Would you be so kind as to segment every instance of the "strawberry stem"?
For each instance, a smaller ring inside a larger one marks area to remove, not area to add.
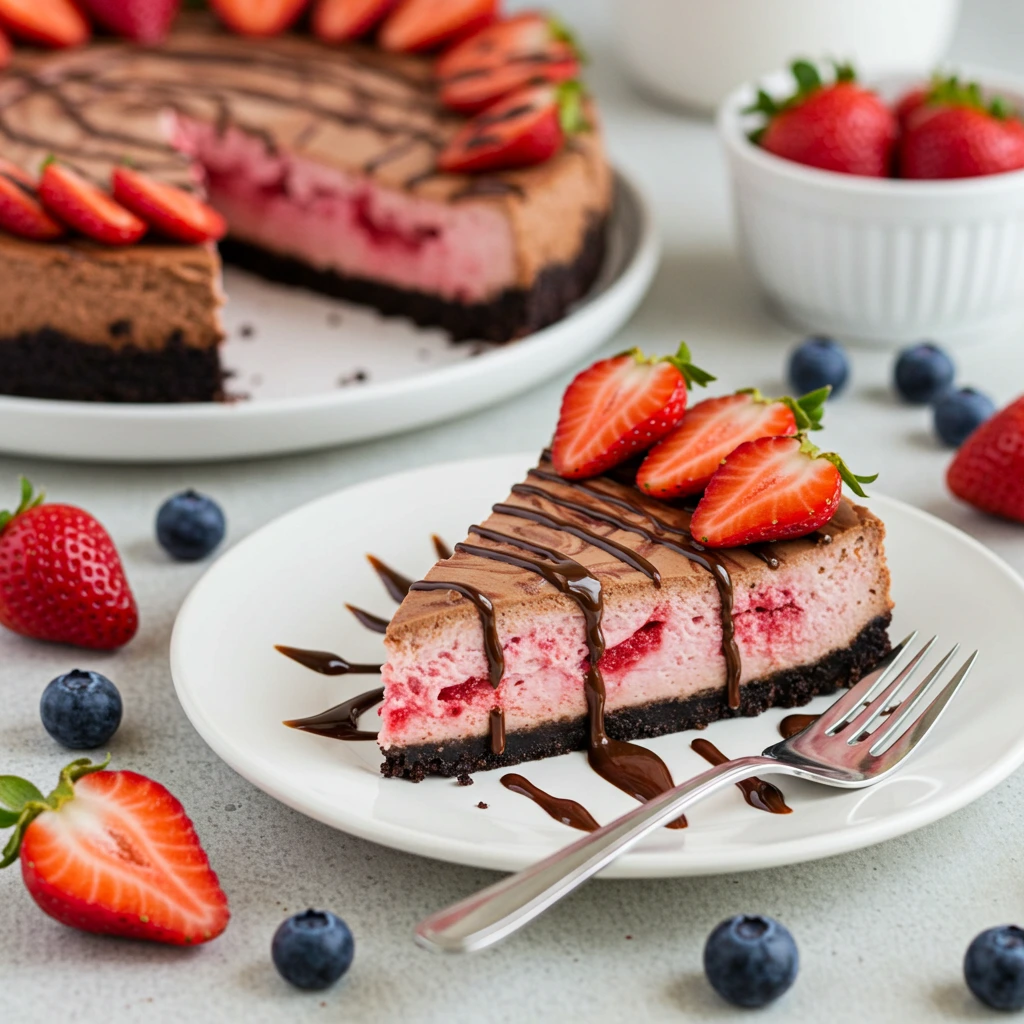
[[[936,75],[932,80],[926,99],[926,104],[935,105],[966,107],[987,113],[998,120],[1003,120],[1016,115],[1013,106],[1004,96],[993,96],[987,102],[979,82],[974,81],[962,82],[955,74],[944,77]]]
[[[556,96],[559,124],[565,134],[573,134],[590,130],[592,126],[585,115],[584,104],[586,94],[579,80],[571,80],[559,84],[556,88]]]
[[[736,394],[749,394],[755,403],[763,404],[784,403],[794,415],[798,433],[802,434],[806,431],[823,429],[821,421],[826,403],[833,389],[829,385],[809,392],[797,399],[787,396],[776,398],[765,397],[757,388],[740,389]]]
[[[57,811],[74,797],[74,783],[82,777],[105,769],[111,760],[109,752],[102,763],[94,763],[88,758],[77,759],[62,769],[57,786],[45,797],[32,783],[17,776],[0,776],[0,830],[13,827],[14,831],[3,850],[0,859],[0,869],[11,866],[18,858],[24,833],[33,820],[45,811]]]
[[[873,483],[878,477],[877,473],[867,476],[857,475],[850,469],[842,458],[835,452],[822,452],[802,434],[798,434],[801,441],[800,451],[812,458],[822,458],[832,463],[839,472],[844,483],[858,496],[864,498],[868,497],[861,485]]]
[[[565,43],[570,46],[576,58],[582,64],[589,63],[589,58],[586,52],[579,43],[575,35],[565,22],[553,14],[546,14],[549,30],[554,41]]]
[[[23,475],[20,479],[20,503],[13,513],[6,510],[0,510],[0,533],[4,530],[12,520],[24,512],[42,504],[45,498],[45,493],[41,491],[35,496],[31,483]]]
[[[688,389],[692,389],[694,385],[705,387],[717,378],[691,362],[691,355],[688,345],[682,341],[675,355],[663,357],[663,361],[669,362],[678,369],[684,378]]]

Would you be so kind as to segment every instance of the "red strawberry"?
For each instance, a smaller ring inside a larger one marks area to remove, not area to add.
[[[64,233],[63,227],[46,213],[39,201],[31,178],[15,165],[0,158],[0,228],[18,236],[36,241],[48,241],[61,237]]]
[[[481,111],[506,95],[530,86],[558,83],[575,79],[580,69],[580,64],[571,48],[566,43],[551,43],[546,49],[530,55],[512,58],[507,63],[465,70],[441,81],[440,98],[444,105],[461,113],[472,114]]]
[[[922,85],[914,88],[904,94],[895,105],[894,112],[901,130],[906,131],[914,117],[925,107],[931,87]]]
[[[27,42],[50,47],[66,47],[80,45],[86,42],[90,35],[89,24],[71,0],[0,0],[0,26],[17,38]]]
[[[210,0],[212,8],[223,23],[232,30],[241,34],[253,36],[272,36],[282,33],[298,19],[309,0]]]
[[[9,39],[2,29],[0,29],[0,68],[4,67],[9,63],[13,53],[11,44]]]
[[[1024,397],[1020,397],[975,430],[959,449],[947,472],[947,484],[955,496],[988,513],[1024,523]]]
[[[577,82],[564,82],[556,86],[528,87],[503,98],[470,120],[454,135],[438,158],[439,169],[454,173],[472,173],[529,166],[547,161],[562,148],[567,133],[584,130],[587,126],[583,109],[582,89]]]
[[[312,15],[312,29],[317,37],[328,43],[338,43],[363,36],[379,24],[396,4],[397,0],[318,0]]]
[[[159,182],[128,168],[117,167],[112,174],[112,188],[114,196],[123,206],[148,223],[162,234],[179,241],[193,244],[218,240],[225,235],[227,228],[224,218],[209,206],[191,194],[177,187]]]
[[[824,85],[817,70],[808,62],[798,61],[791,66],[799,88],[791,98],[779,103],[761,89],[756,104],[746,112],[764,114],[767,120],[765,126],[754,134],[753,140],[773,154],[809,166],[856,175],[882,177],[889,175],[898,131],[896,117],[877,95],[857,84],[853,70],[847,66],[837,66],[835,83]]]
[[[137,608],[117,551],[107,531],[88,513],[71,505],[43,504],[43,495],[34,496],[31,485],[23,477],[20,504],[14,513],[0,511],[0,624],[26,637],[107,651],[124,645],[135,635],[138,624]]]
[[[180,802],[160,784],[132,771],[105,771],[109,758],[100,765],[83,758],[64,767],[57,787],[46,797],[32,784],[15,776],[0,776],[0,828],[16,828],[0,859],[0,869],[20,858],[23,880],[31,896],[44,912],[64,924],[84,931],[179,945],[193,945],[214,939],[225,930],[229,917],[228,903],[193,827]]]
[[[990,175],[1024,168],[1024,125],[1005,100],[998,97],[986,102],[977,83],[962,84],[954,77],[934,84],[923,103],[911,117],[900,147],[900,172],[903,177],[913,179],[946,179]]]
[[[447,79],[466,72],[495,66],[544,52],[554,43],[565,45],[578,60],[582,57],[569,31],[553,16],[538,12],[526,12],[495,22],[454,45],[439,57],[434,70],[438,78]]]
[[[692,384],[704,385],[715,378],[691,364],[689,350],[683,342],[675,356],[646,360],[637,348],[598,362],[576,376],[564,394],[552,448],[552,461],[557,472],[565,478],[581,478],[597,475],[654,444],[678,423],[686,409],[688,387]]]
[[[498,0],[401,0],[399,6],[386,20],[379,34],[380,45],[386,50],[394,52],[416,52],[433,48],[475,32],[495,19],[499,5]]]
[[[147,231],[147,224],[116,202],[107,194],[73,170],[56,162],[50,162],[44,168],[39,186],[39,196],[45,208],[59,220],[87,236],[108,245],[130,245],[140,240]]]
[[[712,477],[692,517],[690,531],[696,540],[715,548],[740,546],[756,542],[804,537],[829,521],[837,511],[843,481],[859,496],[865,496],[860,484],[872,482],[876,477],[855,476],[835,453],[821,453],[801,436],[788,437],[765,437],[743,443],[730,454]]]
[[[742,391],[733,395],[708,399],[692,407],[679,425],[649,452],[638,473],[636,483],[644,491],[662,499],[689,495],[701,492],[725,458],[744,442],[767,436],[796,435],[799,431],[820,428],[820,416],[831,389],[826,387],[805,395],[798,401],[791,398],[765,399],[755,390]]]
[[[148,45],[159,43],[165,39],[180,7],[180,0],[79,0],[90,15],[106,29],[137,42]]]

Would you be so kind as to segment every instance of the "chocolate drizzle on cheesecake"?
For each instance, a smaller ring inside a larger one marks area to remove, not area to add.
[[[544,791],[521,775],[514,773],[510,773],[501,777],[500,782],[505,788],[529,798],[540,807],[551,817],[565,825],[583,831],[591,832],[597,830],[600,826],[587,809],[573,799],[556,797]]]
[[[792,810],[785,802],[783,794],[776,786],[756,776],[736,783],[737,788],[741,791],[746,802],[754,808],[775,814],[790,814]],[[711,764],[716,766],[727,763],[730,759],[710,741],[699,737],[691,742],[691,749]]]
[[[498,756],[504,754],[506,741],[505,732],[505,722],[504,709],[497,707],[490,710],[489,719],[490,751],[493,755]]]

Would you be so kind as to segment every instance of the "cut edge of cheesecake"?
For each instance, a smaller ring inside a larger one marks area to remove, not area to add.
[[[666,529],[653,530],[655,538],[682,538],[690,512],[641,495],[636,489],[606,477],[580,485],[554,479],[549,463],[542,462],[527,485],[549,491],[554,500],[516,490],[482,525],[485,529],[558,550],[601,580],[606,648],[600,664],[607,691],[606,728],[613,739],[632,740],[705,726],[724,717],[759,714],[771,707],[792,707],[855,682],[889,651],[890,579],[884,553],[884,524],[867,509],[844,500],[832,521],[811,538],[716,552],[731,584],[732,624],[740,664],[735,677],[738,707],[730,707],[721,582],[681,552],[607,521],[607,514],[652,533],[652,514]],[[587,748],[589,723],[583,689],[588,652],[581,606],[534,571],[466,552],[460,544],[451,559],[436,563],[424,580],[439,589],[409,593],[388,627],[380,742],[385,776],[418,780],[430,774],[455,776]],[[598,537],[602,544],[623,545],[657,570],[662,584],[582,537],[507,513],[510,505],[557,517]],[[493,668],[485,653],[486,625],[476,604],[443,583],[449,582],[485,595],[493,608],[493,624],[504,662],[499,686],[492,686]],[[522,556],[523,548],[471,534],[470,544]],[[502,715],[503,748],[495,748],[490,712]],[[594,506],[598,519],[565,505]],[[634,514],[596,494],[634,505]]]

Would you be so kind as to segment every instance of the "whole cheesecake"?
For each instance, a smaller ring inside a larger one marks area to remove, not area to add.
[[[448,174],[437,170],[437,156],[466,119],[445,110],[438,101],[430,58],[388,54],[364,45],[329,47],[301,35],[257,41],[220,32],[200,19],[154,50],[117,42],[53,56],[20,58],[0,78],[0,154],[34,174],[50,154],[101,184],[125,163],[153,177],[198,190],[228,219],[229,236],[219,247],[149,243],[118,249],[82,240],[36,243],[0,233],[0,393],[62,399],[151,402],[212,400],[223,396],[220,258],[276,280],[303,286],[446,329],[453,338],[505,342],[556,321],[590,287],[601,265],[612,183],[593,109],[589,131],[570,137],[562,151],[538,166],[481,175]]]

